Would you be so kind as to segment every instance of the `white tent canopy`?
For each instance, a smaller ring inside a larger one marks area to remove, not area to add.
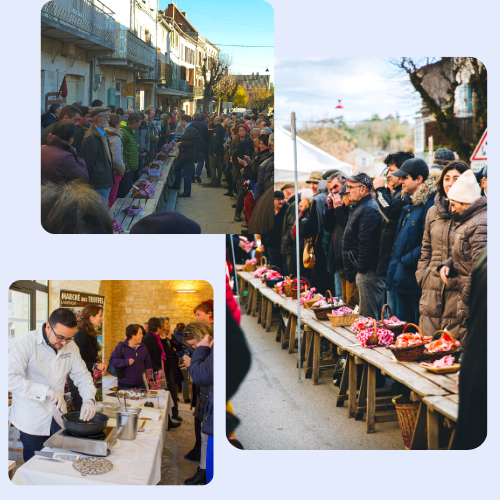
[[[324,173],[332,169],[338,169],[349,175],[352,175],[352,165],[341,161],[317,147],[297,136],[297,159],[298,181],[303,182],[307,180],[311,172],[318,171]],[[275,148],[277,153],[275,156],[275,182],[294,182],[295,178],[294,173],[294,157],[293,144],[290,132],[279,126],[275,126],[274,136],[275,140]]]

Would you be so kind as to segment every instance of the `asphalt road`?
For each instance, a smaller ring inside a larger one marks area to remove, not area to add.
[[[311,379],[305,379],[302,371],[302,382],[298,383],[297,354],[288,354],[288,350],[281,350],[281,344],[275,341],[277,326],[273,325],[271,332],[267,332],[257,323],[257,319],[243,314],[241,326],[244,331],[252,353],[252,365],[250,371],[232,401],[235,413],[241,419],[241,423],[236,432],[236,436],[247,450],[312,450],[316,449],[351,450],[397,450],[404,449],[402,438],[397,421],[378,424],[375,434],[367,434],[365,421],[357,421],[347,417],[347,402],[340,409],[335,406],[338,389],[332,382],[333,369],[320,371],[320,384],[313,387]]]

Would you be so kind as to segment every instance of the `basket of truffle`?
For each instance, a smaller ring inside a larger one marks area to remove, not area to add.
[[[331,313],[334,308],[338,308],[344,305],[342,301],[339,301],[337,297],[333,297],[329,289],[326,292],[326,296],[321,299],[313,304],[310,308],[315,315],[318,320],[328,320],[328,313]]]
[[[307,309],[309,309],[317,302],[323,299],[324,299],[323,295],[318,293],[316,293],[316,288],[313,287],[303,294],[302,293],[301,300],[301,306],[303,306]]]
[[[298,295],[298,291],[299,285],[297,284],[297,280],[293,280],[291,284],[291,297],[293,300],[297,300]],[[310,284],[309,279],[305,278],[300,280],[300,294],[307,291],[308,288],[310,288]]]
[[[356,337],[363,347],[368,348],[372,348],[382,346],[386,346],[393,343],[394,339],[394,334],[392,331],[382,328],[377,328],[377,321],[371,318],[361,319],[363,320],[357,319],[356,321],[363,321],[363,328],[359,328],[359,333],[357,333]],[[369,324],[366,320],[371,322],[370,328],[366,328]],[[355,329],[353,324],[353,330]]]
[[[458,362],[460,355],[463,351],[460,342],[454,338],[452,334],[446,330],[436,331],[430,340],[430,342],[425,345],[424,356],[431,361],[435,361],[440,359],[445,356],[452,356],[456,362]]]
[[[382,309],[381,316],[382,323],[384,329],[391,330],[396,336],[402,333],[405,326],[406,326],[407,322],[399,320],[396,316],[393,316],[389,304],[385,304]],[[388,313],[389,319],[385,319],[385,314],[386,310]]]
[[[131,189],[132,193],[132,199],[148,199],[155,194],[155,189],[152,182],[148,180],[140,180],[134,184]]]
[[[256,266],[257,262],[257,259],[253,258],[252,259],[248,259],[245,261],[245,265],[243,269],[244,271],[249,272],[255,272],[257,268]]]
[[[342,306],[337,309],[332,310],[331,314],[327,314],[327,316],[333,326],[337,327],[340,326],[348,326],[352,325],[359,315],[358,310],[360,310],[358,306],[353,310],[346,306]]]
[[[263,276],[265,276],[265,280],[264,280],[266,284],[269,288],[274,288],[274,286],[284,279],[283,278],[282,274],[281,276],[281,271],[278,267],[274,266],[270,266],[269,271]]]
[[[426,359],[424,352],[425,348],[425,343],[430,341],[433,337],[425,337],[420,329],[416,324],[408,323],[404,328],[402,334],[398,336],[394,344],[387,346],[391,351],[397,360],[402,362],[413,361],[420,361]],[[417,333],[405,333],[408,327],[413,327],[417,329]]]

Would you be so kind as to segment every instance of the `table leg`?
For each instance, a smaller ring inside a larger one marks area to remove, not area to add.
[[[269,301],[267,297],[262,296],[261,301],[262,301],[261,316],[261,324],[264,329],[266,325],[267,312],[267,309]]]
[[[371,433],[375,432],[375,418],[376,396],[376,367],[368,363],[367,382],[367,412],[366,419],[367,429],[367,433]]]
[[[418,413],[415,427],[410,448],[410,450],[420,450],[421,448],[422,439],[427,417],[427,406],[421,401]]]
[[[262,323],[262,311],[264,304],[264,297],[262,294],[260,302],[257,307],[258,308],[257,313],[257,323],[260,324]]]
[[[347,353],[345,362],[338,394],[336,405],[338,407],[343,407],[345,402],[348,398],[347,393],[348,389],[349,371],[349,357]]]
[[[258,293],[259,293],[257,288],[254,288],[254,291],[252,297],[252,315],[253,317],[257,316],[258,310]]]
[[[253,293],[255,289],[249,284],[248,287],[248,292],[246,306],[246,315],[250,315],[251,314],[252,304],[252,299]]]
[[[290,333],[290,338],[289,342],[288,351],[289,354],[293,353],[295,349],[295,337],[297,325],[297,318],[296,316],[292,314],[291,317],[290,321],[291,325],[289,335]]]
[[[305,358],[304,356],[305,362],[305,378],[311,378],[312,374],[312,362],[311,355],[312,351],[313,335],[313,330],[309,327],[305,325],[304,330]]]
[[[355,416],[356,403],[357,389],[357,368],[356,368],[354,356],[349,355],[348,361],[349,365],[349,371],[348,394],[348,417],[351,418]]]
[[[367,386],[368,368],[368,364],[364,363],[361,381],[360,389],[358,398],[356,408],[355,420],[361,420],[365,411],[359,411],[359,407],[365,407],[367,398]]]
[[[270,300],[268,300],[267,310],[267,314],[265,326],[266,328],[266,332],[268,332],[271,330],[272,320],[273,307],[274,305],[272,301]]]
[[[428,407],[427,410],[427,421],[428,443],[428,450],[439,450],[439,431],[438,422],[439,414]]]
[[[281,345],[282,349],[284,349],[288,346],[285,345],[288,340],[289,342],[290,334],[290,330],[292,317],[289,313],[287,319],[288,319],[285,331],[282,334],[281,341]]]
[[[239,277],[239,281],[240,299],[240,303],[243,304],[244,300],[244,292],[246,287],[246,283],[248,283],[241,277]]]
[[[317,332],[313,330],[313,335],[314,339],[313,342],[313,368],[312,381],[313,385],[318,385],[319,383],[320,360],[321,344],[321,335]]]

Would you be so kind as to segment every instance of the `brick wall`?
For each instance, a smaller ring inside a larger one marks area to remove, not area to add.
[[[59,306],[60,293],[61,289],[99,294],[105,296],[103,335],[103,359],[107,362],[117,343],[124,340],[126,326],[133,323],[142,324],[151,317],[167,316],[174,327],[179,322],[188,323],[195,320],[193,311],[194,307],[205,300],[213,299],[213,290],[209,282],[198,280],[187,281],[181,280],[155,280],[133,281],[126,280],[94,281],[51,281],[49,283],[49,313]],[[177,293],[177,290],[196,290],[196,293]]]

